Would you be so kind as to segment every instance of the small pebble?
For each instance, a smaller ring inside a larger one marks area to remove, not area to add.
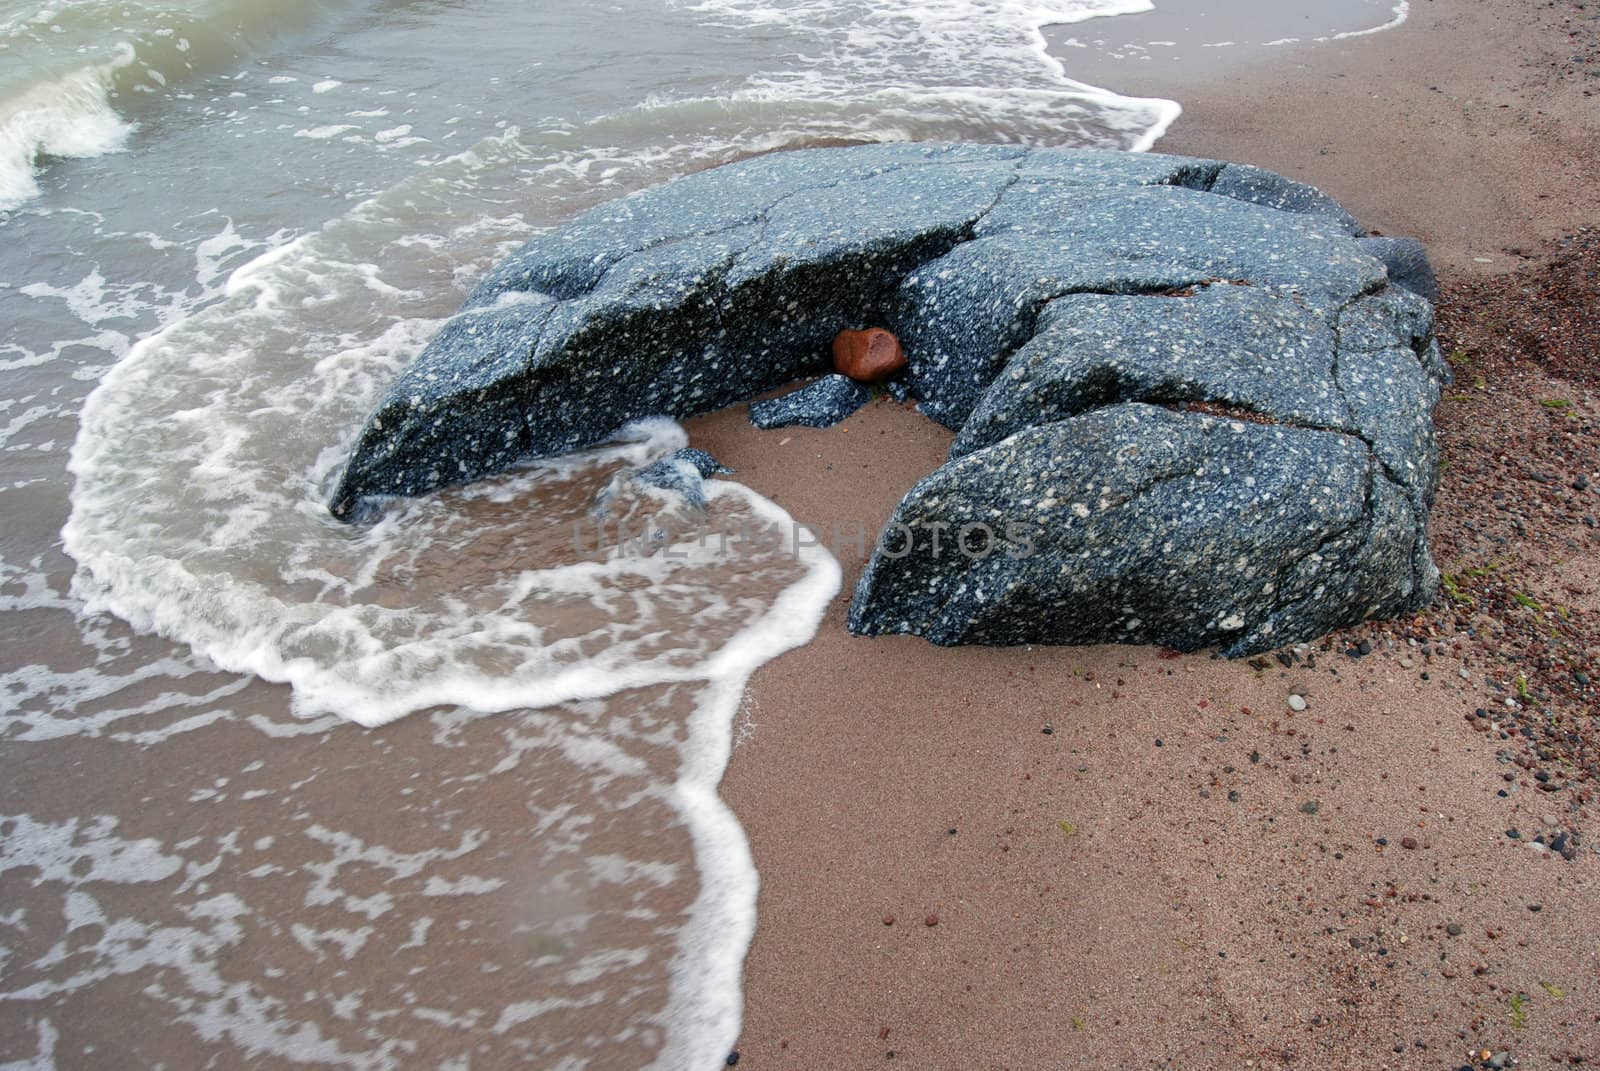
[[[1300,806],[1299,810],[1303,813],[1309,815],[1315,815],[1319,809],[1319,804],[1314,801],[1308,801]]]
[[[939,921],[937,914],[929,914],[925,919],[925,925],[929,927],[933,927],[937,925]]]
[[[895,920],[893,914],[887,914],[882,917],[882,924],[886,926],[891,926]]]
[[[1446,933],[1453,937],[1460,936],[1464,931],[1464,927],[1458,923],[1451,923],[1446,926]]]
[[[1408,850],[1415,850],[1419,848],[1419,842],[1413,837],[1408,836],[1401,839],[1401,848]]]
[[[736,1050],[728,1054],[725,1060],[725,1065],[729,1067],[735,1066],[740,1062],[741,1054]]]
[[[1542,911],[1542,903],[1535,902],[1527,904],[1527,909],[1531,912],[1537,913]]]
[[[1291,710],[1298,712],[1306,710],[1308,705],[1305,698],[1297,694],[1291,693],[1287,699],[1287,704]]]

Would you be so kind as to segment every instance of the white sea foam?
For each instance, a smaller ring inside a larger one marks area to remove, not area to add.
[[[1333,35],[1330,39],[1337,40],[1373,34],[1386,31],[1398,27],[1408,19],[1410,9],[1409,0],[1397,0],[1392,10],[1392,17],[1381,25],[1363,29],[1343,32]]]
[[[13,207],[39,194],[36,173],[42,157],[88,157],[121,150],[132,127],[111,106],[108,94],[116,64],[90,66],[32,87],[0,102],[0,210]]]
[[[794,36],[803,64],[763,74],[732,98],[767,104],[819,105],[806,133],[818,137],[818,119],[860,116],[862,129],[834,134],[884,139],[960,138],[1149,149],[1182,111],[1175,101],[1122,96],[1072,79],[1047,47],[1043,27],[1150,10],[1151,0],[935,0],[910,7],[887,6],[863,0],[806,0],[777,6],[766,0],[705,0],[694,9],[719,20],[782,30]]]
[[[582,454],[539,462],[464,489],[394,505],[382,521],[366,530],[338,525],[327,516],[323,497],[365,408],[441,322],[413,315],[428,292],[448,291],[465,249],[481,270],[515,222],[476,220],[432,237],[391,221],[391,205],[414,198],[409,188],[241,266],[220,284],[226,298],[140,343],[106,374],[85,405],[70,467],[77,480],[64,544],[81,565],[75,589],[92,611],[108,610],[140,627],[181,641],[222,668],[289,682],[300,717],[332,712],[370,726],[435,705],[483,711],[541,707],[677,681],[696,688],[680,759],[670,774],[647,772],[690,831],[702,884],[673,965],[669,1050],[730,1044],[738,1019],[738,970],[753,925],[755,877],[741,831],[714,793],[729,751],[732,717],[746,678],[762,661],[809,638],[840,581],[837,565],[819,548],[738,557],[686,535],[656,554],[572,550],[569,528],[529,524],[530,516],[587,520],[588,501],[619,465],[641,465],[684,444],[683,429],[668,420],[643,423],[613,443]],[[602,733],[571,733],[554,723],[544,744],[606,779],[646,774]],[[788,524],[786,514],[739,484],[712,481],[707,506],[715,520]],[[439,863],[438,852],[382,857],[339,834],[337,855],[402,872]],[[473,872],[436,875],[423,894],[498,895],[503,877]],[[91,731],[137,738],[121,726],[175,697],[158,692],[143,703],[119,704]],[[329,869],[320,896],[364,917],[380,918],[394,907],[384,894],[353,899],[338,892]],[[495,146],[480,146],[472,159],[435,169],[421,182],[447,190]],[[359,926],[304,935],[311,946],[359,951]],[[35,739],[64,733],[66,715],[32,711],[23,726]],[[220,693],[200,691],[194,715],[160,732],[208,725]],[[89,286],[82,315],[92,319],[101,297]],[[23,679],[29,690],[60,688],[59,682]],[[225,233],[212,244],[217,256],[231,245]]]

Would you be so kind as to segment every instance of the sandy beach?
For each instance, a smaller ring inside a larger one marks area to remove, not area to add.
[[[946,650],[909,638],[859,640],[846,634],[843,609],[866,552],[842,547],[845,588],[812,643],[762,668],[749,691],[723,793],[747,831],[761,875],[758,930],[748,960],[740,1067],[1094,1068],[1571,1066],[1600,1059],[1600,827],[1592,816],[1600,579],[1594,234],[1600,155],[1600,16],[1593,4],[1417,0],[1405,25],[1384,34],[1252,52],[1268,60],[1209,62],[1201,86],[1182,64],[1109,60],[1083,75],[1124,92],[1181,97],[1186,109],[1157,150],[1256,163],[1326,188],[1375,231],[1422,238],[1444,283],[1439,330],[1458,377],[1438,415],[1446,462],[1431,534],[1447,588],[1431,610],[1248,662],[1138,648]],[[941,461],[949,435],[909,410],[882,399],[834,430],[753,434],[739,408],[689,423],[690,438],[819,532],[878,528],[908,485]]]
[[[1542,1068],[1600,1062],[1600,304],[1600,5],[1593,0],[1412,0],[1404,25],[1371,33],[1393,0],[1163,0],[1148,14],[1117,14],[1119,0],[992,0],[896,5],[873,0],[301,5],[255,0],[0,1],[0,372],[0,742],[0,1071],[27,1068],[786,1068]],[[549,459],[392,506],[388,524],[337,525],[325,506],[370,408],[504,257],[530,237],[625,193],[772,148],[912,139],[1126,147],[1151,137],[1183,105],[1157,150],[1260,164],[1327,189],[1372,229],[1426,241],[1443,284],[1438,336],[1456,377],[1437,413],[1444,464],[1430,536],[1445,588],[1427,611],[1239,661],[1152,648],[937,648],[915,637],[854,638],[844,616],[874,537],[911,485],[945,461],[951,433],[884,397],[834,428],[755,431],[743,403],[581,459]],[[649,468],[685,436],[737,472],[707,503],[726,531],[777,503],[836,553],[844,584],[806,643],[837,577],[826,556],[607,554],[587,543],[598,502],[655,510]],[[18,126],[7,86],[67,107]],[[1041,20],[1101,13],[1045,32]]]

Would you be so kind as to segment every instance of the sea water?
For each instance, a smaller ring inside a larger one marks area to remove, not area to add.
[[[678,424],[648,420],[591,452],[528,463],[494,479],[393,505],[375,525],[337,524],[324,503],[367,409],[494,261],[531,235],[601,201],[751,153],[824,142],[919,139],[1150,148],[1180,109],[1078,83],[1046,49],[1041,27],[1134,15],[1148,0],[793,0],[621,0],[598,4],[373,0],[0,0],[0,794],[0,1066],[665,1067],[716,1067],[739,1031],[741,963],[755,924],[756,877],[742,832],[715,792],[733,744],[744,683],[759,664],[811,637],[840,579],[826,551],[802,541],[734,552],[684,532],[646,550],[577,539],[600,488],[686,442]],[[712,481],[707,526],[786,526],[784,512],[732,479]],[[1348,0],[1349,31],[1389,21],[1391,5]]]

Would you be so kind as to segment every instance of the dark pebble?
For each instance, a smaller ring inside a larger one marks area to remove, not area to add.
[[[1409,850],[1416,850],[1419,846],[1419,842],[1413,837],[1408,836],[1401,839],[1401,848]]]
[[[1045,735],[1053,735],[1053,727],[1047,723],[1042,729],[1042,733]]]
[[[1155,738],[1154,745],[1159,748],[1164,746],[1163,740],[1160,738]]]
[[[1388,839],[1383,837],[1376,838],[1376,844],[1379,846],[1387,846],[1389,843]]]
[[[740,1062],[741,1054],[737,1051],[733,1051],[726,1056],[725,1065],[729,1067],[735,1066]]]
[[[1453,937],[1460,936],[1464,931],[1464,927],[1458,923],[1451,923],[1446,926],[1446,933]]]
[[[1300,806],[1299,810],[1303,813],[1309,815],[1314,815],[1318,812],[1319,806],[1317,802],[1313,801],[1308,801]]]
[[[925,925],[929,927],[937,926],[939,919],[937,914],[929,914],[925,919]]]
[[[1515,828],[1505,830],[1505,835],[1509,838],[1515,840],[1520,839],[1521,835],[1520,831]]]
[[[957,827],[950,827],[947,831],[948,835],[957,835]]]
[[[1240,801],[1241,797],[1240,793],[1236,790],[1231,790],[1228,794],[1228,802],[1236,803]]]
[[[889,926],[893,924],[895,920],[893,914],[887,914],[882,917],[882,921],[885,926]]]
[[[1542,911],[1542,903],[1535,902],[1527,904],[1527,909],[1531,912],[1537,913]]]

